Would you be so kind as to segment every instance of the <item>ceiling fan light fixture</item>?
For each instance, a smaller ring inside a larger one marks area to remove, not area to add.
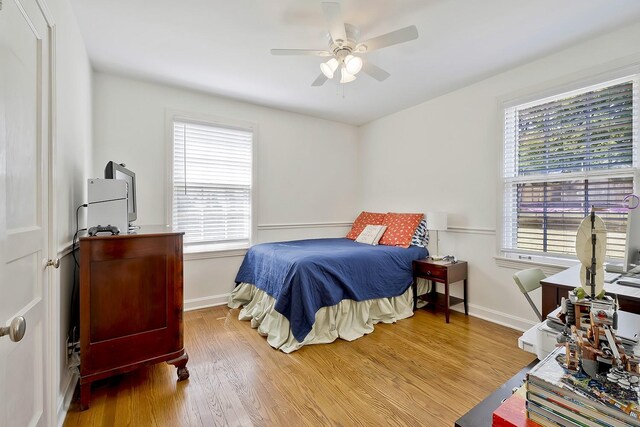
[[[335,70],[336,70],[338,66],[338,62],[336,58],[331,59],[325,63],[321,63],[320,66],[321,71],[328,79],[332,79],[334,76]]]
[[[353,55],[347,55],[344,61],[347,72],[355,76],[358,72],[362,69],[363,63],[362,59]]]
[[[343,66],[342,69],[340,83],[346,83],[354,81],[356,78],[356,76],[352,74]]]

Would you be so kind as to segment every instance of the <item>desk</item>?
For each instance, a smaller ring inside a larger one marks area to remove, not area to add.
[[[561,297],[567,297],[569,291],[581,285],[579,275],[580,269],[580,265],[569,268],[561,272],[546,278],[541,281],[542,293],[542,314],[543,318],[561,304]],[[605,283],[605,291],[612,296],[617,295],[621,310],[630,312],[640,314],[640,288],[621,285],[613,283]]]

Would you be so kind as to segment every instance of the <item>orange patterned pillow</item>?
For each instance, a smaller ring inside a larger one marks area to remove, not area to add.
[[[387,229],[380,240],[378,244],[392,246],[398,246],[406,248],[410,246],[413,234],[424,216],[424,214],[407,214],[393,213],[389,212],[386,215],[382,225],[386,225]]]
[[[355,240],[362,232],[367,225],[382,225],[386,215],[385,213],[375,213],[363,211],[357,218],[354,222],[350,231],[346,237],[350,239]]]

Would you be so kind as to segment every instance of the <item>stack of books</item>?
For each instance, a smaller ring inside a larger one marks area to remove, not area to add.
[[[492,427],[538,427],[538,424],[527,418],[526,407],[526,390],[524,385],[522,385],[495,410],[492,415]]]
[[[528,418],[543,426],[578,426],[599,427],[606,426],[615,427],[640,426],[640,408],[638,404],[638,395],[633,387],[621,386],[615,382],[591,378],[582,373],[575,373],[565,370],[556,359],[564,356],[564,346],[555,350],[537,365],[527,374],[526,387],[526,405]]]

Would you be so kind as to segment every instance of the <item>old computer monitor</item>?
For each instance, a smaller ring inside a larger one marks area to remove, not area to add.
[[[137,219],[136,198],[136,182],[135,173],[125,167],[125,164],[119,164],[113,161],[109,161],[105,168],[105,179],[117,179],[126,181],[127,185],[127,197],[128,219],[130,224]]]

